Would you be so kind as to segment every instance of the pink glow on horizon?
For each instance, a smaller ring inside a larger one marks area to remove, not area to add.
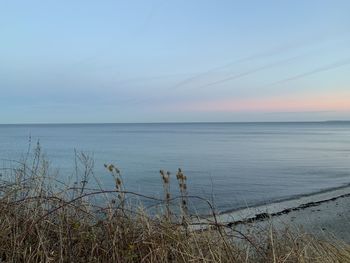
[[[211,101],[189,103],[176,108],[179,111],[206,112],[228,112],[261,111],[269,112],[290,111],[300,112],[305,111],[350,111],[350,93],[345,94],[339,94],[333,95],[327,94],[311,96],[289,97],[260,98],[250,99],[226,99]]]

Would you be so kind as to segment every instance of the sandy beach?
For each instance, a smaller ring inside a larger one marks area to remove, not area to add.
[[[335,238],[350,243],[350,196],[343,196],[345,197],[340,197],[334,200],[330,200],[317,204],[296,210],[286,214],[274,216],[272,220],[273,224],[278,227],[285,227],[287,226],[299,228],[304,231],[320,238]]]
[[[273,226],[278,229],[289,228],[295,228],[295,230],[305,232],[324,239],[334,238],[350,243],[350,187],[347,186],[336,189],[294,199],[261,206],[242,209],[219,215],[216,220],[222,224],[226,224],[243,230],[248,226],[254,226],[260,228],[272,223]],[[212,221],[212,218],[207,219]]]

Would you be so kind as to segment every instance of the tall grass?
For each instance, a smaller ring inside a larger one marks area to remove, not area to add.
[[[106,172],[113,176],[115,185],[113,190],[94,189],[89,187],[88,181],[94,179],[93,160],[85,154],[76,154],[76,168],[73,174],[74,181],[70,184],[61,181],[51,170],[38,145],[31,157],[27,157],[21,162],[7,161],[1,171],[0,182],[0,262],[350,262],[350,246],[339,242],[329,242],[318,240],[308,235],[289,231],[279,232],[270,227],[261,231],[247,231],[243,233],[232,227],[221,225],[215,221],[215,213],[211,202],[204,200],[213,213],[214,222],[203,224],[188,210],[188,199],[193,198],[202,198],[190,196],[187,189],[186,176],[180,168],[173,179],[178,184],[179,196],[171,196],[170,185],[172,176],[169,172],[161,170],[160,175],[164,190],[164,198],[155,198],[132,192],[126,190],[120,170],[115,165],[105,164]],[[130,201],[130,197],[137,197],[151,200],[159,205],[158,214],[151,213],[140,204]],[[173,209],[177,205],[179,209]]]

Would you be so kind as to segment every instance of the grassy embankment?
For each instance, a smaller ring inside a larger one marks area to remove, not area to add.
[[[0,173],[0,262],[350,262],[350,246],[339,242],[322,241],[305,234],[288,231],[276,232],[272,226],[262,231],[240,232],[233,227],[224,226],[214,222],[194,229],[192,224],[198,224],[199,220],[189,212],[188,201],[192,198],[201,198],[188,195],[185,175],[180,169],[174,177],[164,170],[160,172],[162,183],[164,187],[164,198],[160,199],[144,196],[140,193],[125,191],[120,171],[114,165],[106,165],[106,172],[113,176],[115,183],[115,190],[92,189],[88,188],[88,181],[93,179],[93,160],[84,154],[77,154],[76,169],[74,173],[75,181],[71,186],[59,181],[50,171],[48,162],[42,156],[39,146],[31,158],[26,157],[22,162],[7,162]],[[148,198],[158,205],[158,215],[151,214],[140,205],[130,201],[130,197]],[[178,197],[170,195],[170,178],[180,187]],[[214,209],[209,201],[202,200],[213,213]],[[174,207],[178,207],[178,212],[174,212]]]

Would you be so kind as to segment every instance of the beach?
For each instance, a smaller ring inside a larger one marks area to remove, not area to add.
[[[332,238],[349,243],[350,241],[350,196],[337,198],[336,200],[329,200],[322,203],[300,209],[295,211],[291,211],[290,213],[276,216],[272,220],[275,226],[282,227],[293,227],[311,234],[322,239],[328,239]]]
[[[256,228],[257,229],[263,229],[271,225],[274,229],[282,230],[287,228],[297,232],[310,234],[321,239],[335,239],[343,241],[347,243],[350,242],[350,186],[344,186],[336,189],[302,197],[295,199],[283,201],[261,206],[246,208],[218,215],[216,219],[218,223],[227,225],[244,232],[248,229]],[[212,221],[214,220],[211,216],[208,220]]]

